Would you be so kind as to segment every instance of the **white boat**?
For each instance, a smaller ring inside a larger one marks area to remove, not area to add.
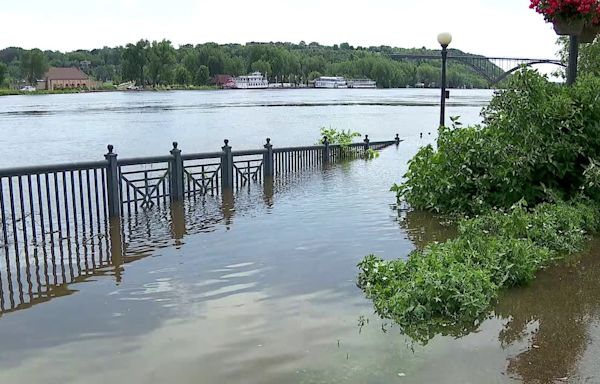
[[[265,89],[269,88],[269,83],[267,79],[259,72],[253,72],[252,74],[244,76],[239,76],[234,78],[224,86],[228,88],[239,89]]]
[[[343,77],[339,77],[321,76],[323,77],[316,78],[314,82],[316,88],[331,88],[335,89],[340,88],[348,88],[346,81]]]
[[[347,84],[348,88],[372,89],[377,87],[376,86],[376,82],[374,80],[366,79],[352,79],[347,81]]]

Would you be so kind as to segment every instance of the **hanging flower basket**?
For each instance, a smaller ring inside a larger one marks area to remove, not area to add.
[[[580,35],[580,42],[583,43],[593,43],[595,39],[600,33],[600,24],[598,24],[586,23],[584,26],[582,31]]]
[[[583,19],[568,20],[557,18],[552,21],[555,32],[559,35],[580,35],[583,29],[585,23]]]
[[[530,0],[530,7],[543,16],[546,21],[553,23],[554,29],[558,35],[564,35],[579,36],[582,32],[585,24],[598,24],[595,22],[600,16],[600,0]]]

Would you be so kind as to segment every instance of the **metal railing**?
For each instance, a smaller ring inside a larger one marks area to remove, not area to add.
[[[68,238],[80,238],[84,240],[106,233],[108,218],[128,216],[153,207],[161,207],[190,196],[218,195],[224,191],[240,189],[255,183],[264,183],[275,178],[346,159],[362,158],[367,151],[381,149],[401,142],[397,134],[395,140],[371,142],[367,135],[362,143],[356,143],[345,146],[329,143],[325,136],[321,145],[298,147],[274,148],[269,138],[262,149],[233,151],[227,139],[219,152],[183,154],[175,141],[169,155],[119,159],[111,144],[102,161],[0,169],[0,204],[1,228],[0,247],[7,248],[11,242],[19,254],[19,244],[33,245],[58,242]]]
[[[104,268],[115,267],[115,274],[122,262],[134,260],[139,256],[125,256],[126,247],[131,253],[134,244],[148,238],[149,234],[136,226],[140,213],[172,212],[173,234],[182,233],[181,204],[171,204],[180,200],[195,204],[196,200],[187,197],[219,196],[223,206],[223,221],[230,220],[233,191],[248,188],[253,184],[263,184],[266,202],[270,200],[274,181],[289,182],[303,170],[317,170],[324,165],[344,160],[364,157],[367,152],[399,144],[400,140],[397,134],[395,140],[372,142],[366,136],[363,142],[344,146],[329,144],[325,137],[322,145],[298,147],[274,148],[268,138],[262,149],[233,151],[228,140],[219,152],[182,154],[176,142],[168,155],[138,158],[119,158],[110,144],[102,161],[0,169],[0,215],[1,220],[0,249],[4,256],[0,261],[0,314],[23,308],[51,299],[72,282],[84,281],[88,276],[107,273]],[[197,230],[204,230],[206,217],[189,220],[189,229],[193,232],[194,222],[202,223]],[[136,241],[133,234],[137,232],[141,231]]]

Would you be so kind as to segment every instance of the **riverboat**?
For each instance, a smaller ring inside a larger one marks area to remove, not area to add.
[[[347,81],[347,87],[350,88],[368,89],[372,89],[376,88],[376,81],[368,79],[352,79]]]
[[[323,77],[316,78],[314,82],[315,88],[327,88],[334,89],[343,88],[347,88],[348,86],[344,77],[339,77],[321,76]]]
[[[249,75],[235,77],[228,81],[224,86],[225,88],[236,89],[265,89],[269,88],[269,83],[267,79],[259,72],[254,72]]]

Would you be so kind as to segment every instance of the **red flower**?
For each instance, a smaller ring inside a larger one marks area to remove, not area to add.
[[[547,22],[558,18],[563,19],[579,19],[592,20],[600,18],[600,0],[530,0],[530,8],[543,15]]]

